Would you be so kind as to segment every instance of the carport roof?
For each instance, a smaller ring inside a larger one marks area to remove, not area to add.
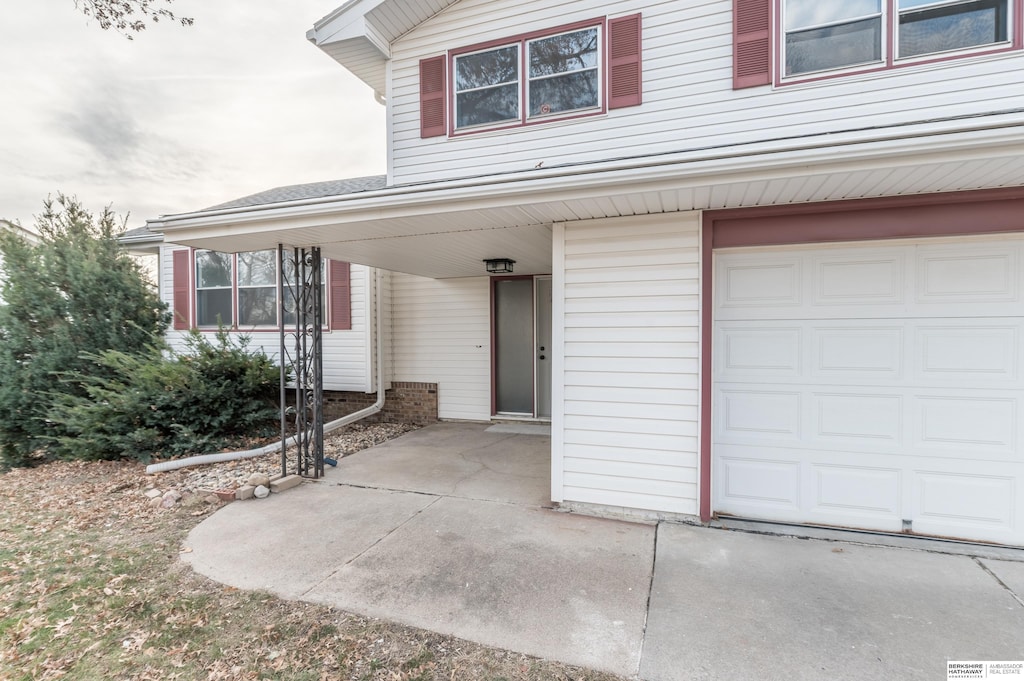
[[[794,204],[1020,186],[1024,168],[1024,108],[981,117],[937,119],[883,129],[863,128],[829,135],[778,139],[658,153],[591,163],[572,162],[473,177],[445,178],[414,184],[390,184],[381,176],[281,187],[196,212],[164,216],[149,222],[150,228],[164,233],[168,242],[223,251],[247,251],[289,246],[320,246],[325,257],[439,279],[482,275],[482,259],[503,257],[516,260],[515,274],[552,273],[552,231],[558,223],[648,214]]]
[[[386,175],[370,176],[292,185],[277,187],[203,209],[203,211],[211,211],[252,207],[292,201],[297,201],[348,195],[368,191],[384,189],[387,183]]]

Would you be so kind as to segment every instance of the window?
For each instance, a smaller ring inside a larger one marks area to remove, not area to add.
[[[520,62],[518,44],[493,50],[466,55],[455,59],[455,93],[456,127],[461,128],[520,120],[519,98]]]
[[[882,9],[880,0],[786,0],[785,34],[786,66],[786,76],[880,61],[881,57],[882,33]]]
[[[512,44],[457,55],[453,58],[455,130],[520,122],[581,111],[600,109],[601,103],[600,72],[600,28],[595,26],[532,39],[523,38]],[[524,91],[527,104],[525,111],[520,99]]]
[[[277,291],[278,281],[277,250],[267,250],[232,254],[198,249],[194,256],[194,297],[195,325],[202,329],[220,328],[278,328],[278,310]],[[351,329],[350,271],[348,263],[324,260],[322,264],[322,290],[326,325],[329,320],[331,330]],[[189,329],[188,250],[174,251],[174,321],[176,329]],[[286,293],[285,304],[285,324],[295,324],[295,299]]]
[[[211,251],[197,251],[195,255],[196,277],[196,322],[199,327],[216,327],[221,325],[229,327],[234,325],[233,303],[234,260],[233,255]]]
[[[925,0],[899,0],[898,56],[902,58],[953,50],[959,50],[1007,42],[1007,0],[976,0],[956,2],[937,2]]]
[[[600,18],[455,50],[448,53],[422,59],[419,64],[420,138],[441,137],[588,115],[642,104],[642,14],[631,14],[608,19]]]
[[[1008,0],[782,0],[783,26],[784,77],[797,76],[865,66],[894,66],[898,60],[959,51],[1008,45],[1009,35]],[[887,20],[888,13],[896,13],[896,21]]]

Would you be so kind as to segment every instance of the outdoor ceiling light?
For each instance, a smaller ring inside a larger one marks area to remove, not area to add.
[[[486,270],[488,274],[503,274],[512,273],[513,271],[514,260],[507,258],[496,258],[494,259],[485,259]]]

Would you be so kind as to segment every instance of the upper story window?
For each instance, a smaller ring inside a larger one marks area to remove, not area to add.
[[[782,0],[783,54],[783,78],[840,70],[855,70],[859,67],[894,66],[901,61],[967,51],[973,52],[1009,46],[1010,37],[1008,0]]]
[[[537,38],[520,38],[515,43],[453,56],[455,129],[516,123],[563,114],[600,109],[602,103],[600,69],[601,59],[600,26]],[[522,101],[525,92],[526,107]]]
[[[924,0],[899,0],[898,39],[898,57],[902,58],[1004,43],[1008,41],[1008,13],[1007,0],[975,0],[955,2],[939,2]]]
[[[602,113],[608,109],[639,105],[641,101],[641,16],[637,14],[606,20],[602,18],[454,50],[449,54],[422,60],[420,64],[420,95],[421,137],[430,137],[530,124],[554,119]]]

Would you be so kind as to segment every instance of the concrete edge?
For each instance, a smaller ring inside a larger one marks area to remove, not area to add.
[[[718,518],[710,521],[707,526],[714,529],[780,536],[906,549],[1024,563],[1024,548],[1020,548],[959,541],[928,537],[892,534],[872,531],[805,526],[744,519]]]

